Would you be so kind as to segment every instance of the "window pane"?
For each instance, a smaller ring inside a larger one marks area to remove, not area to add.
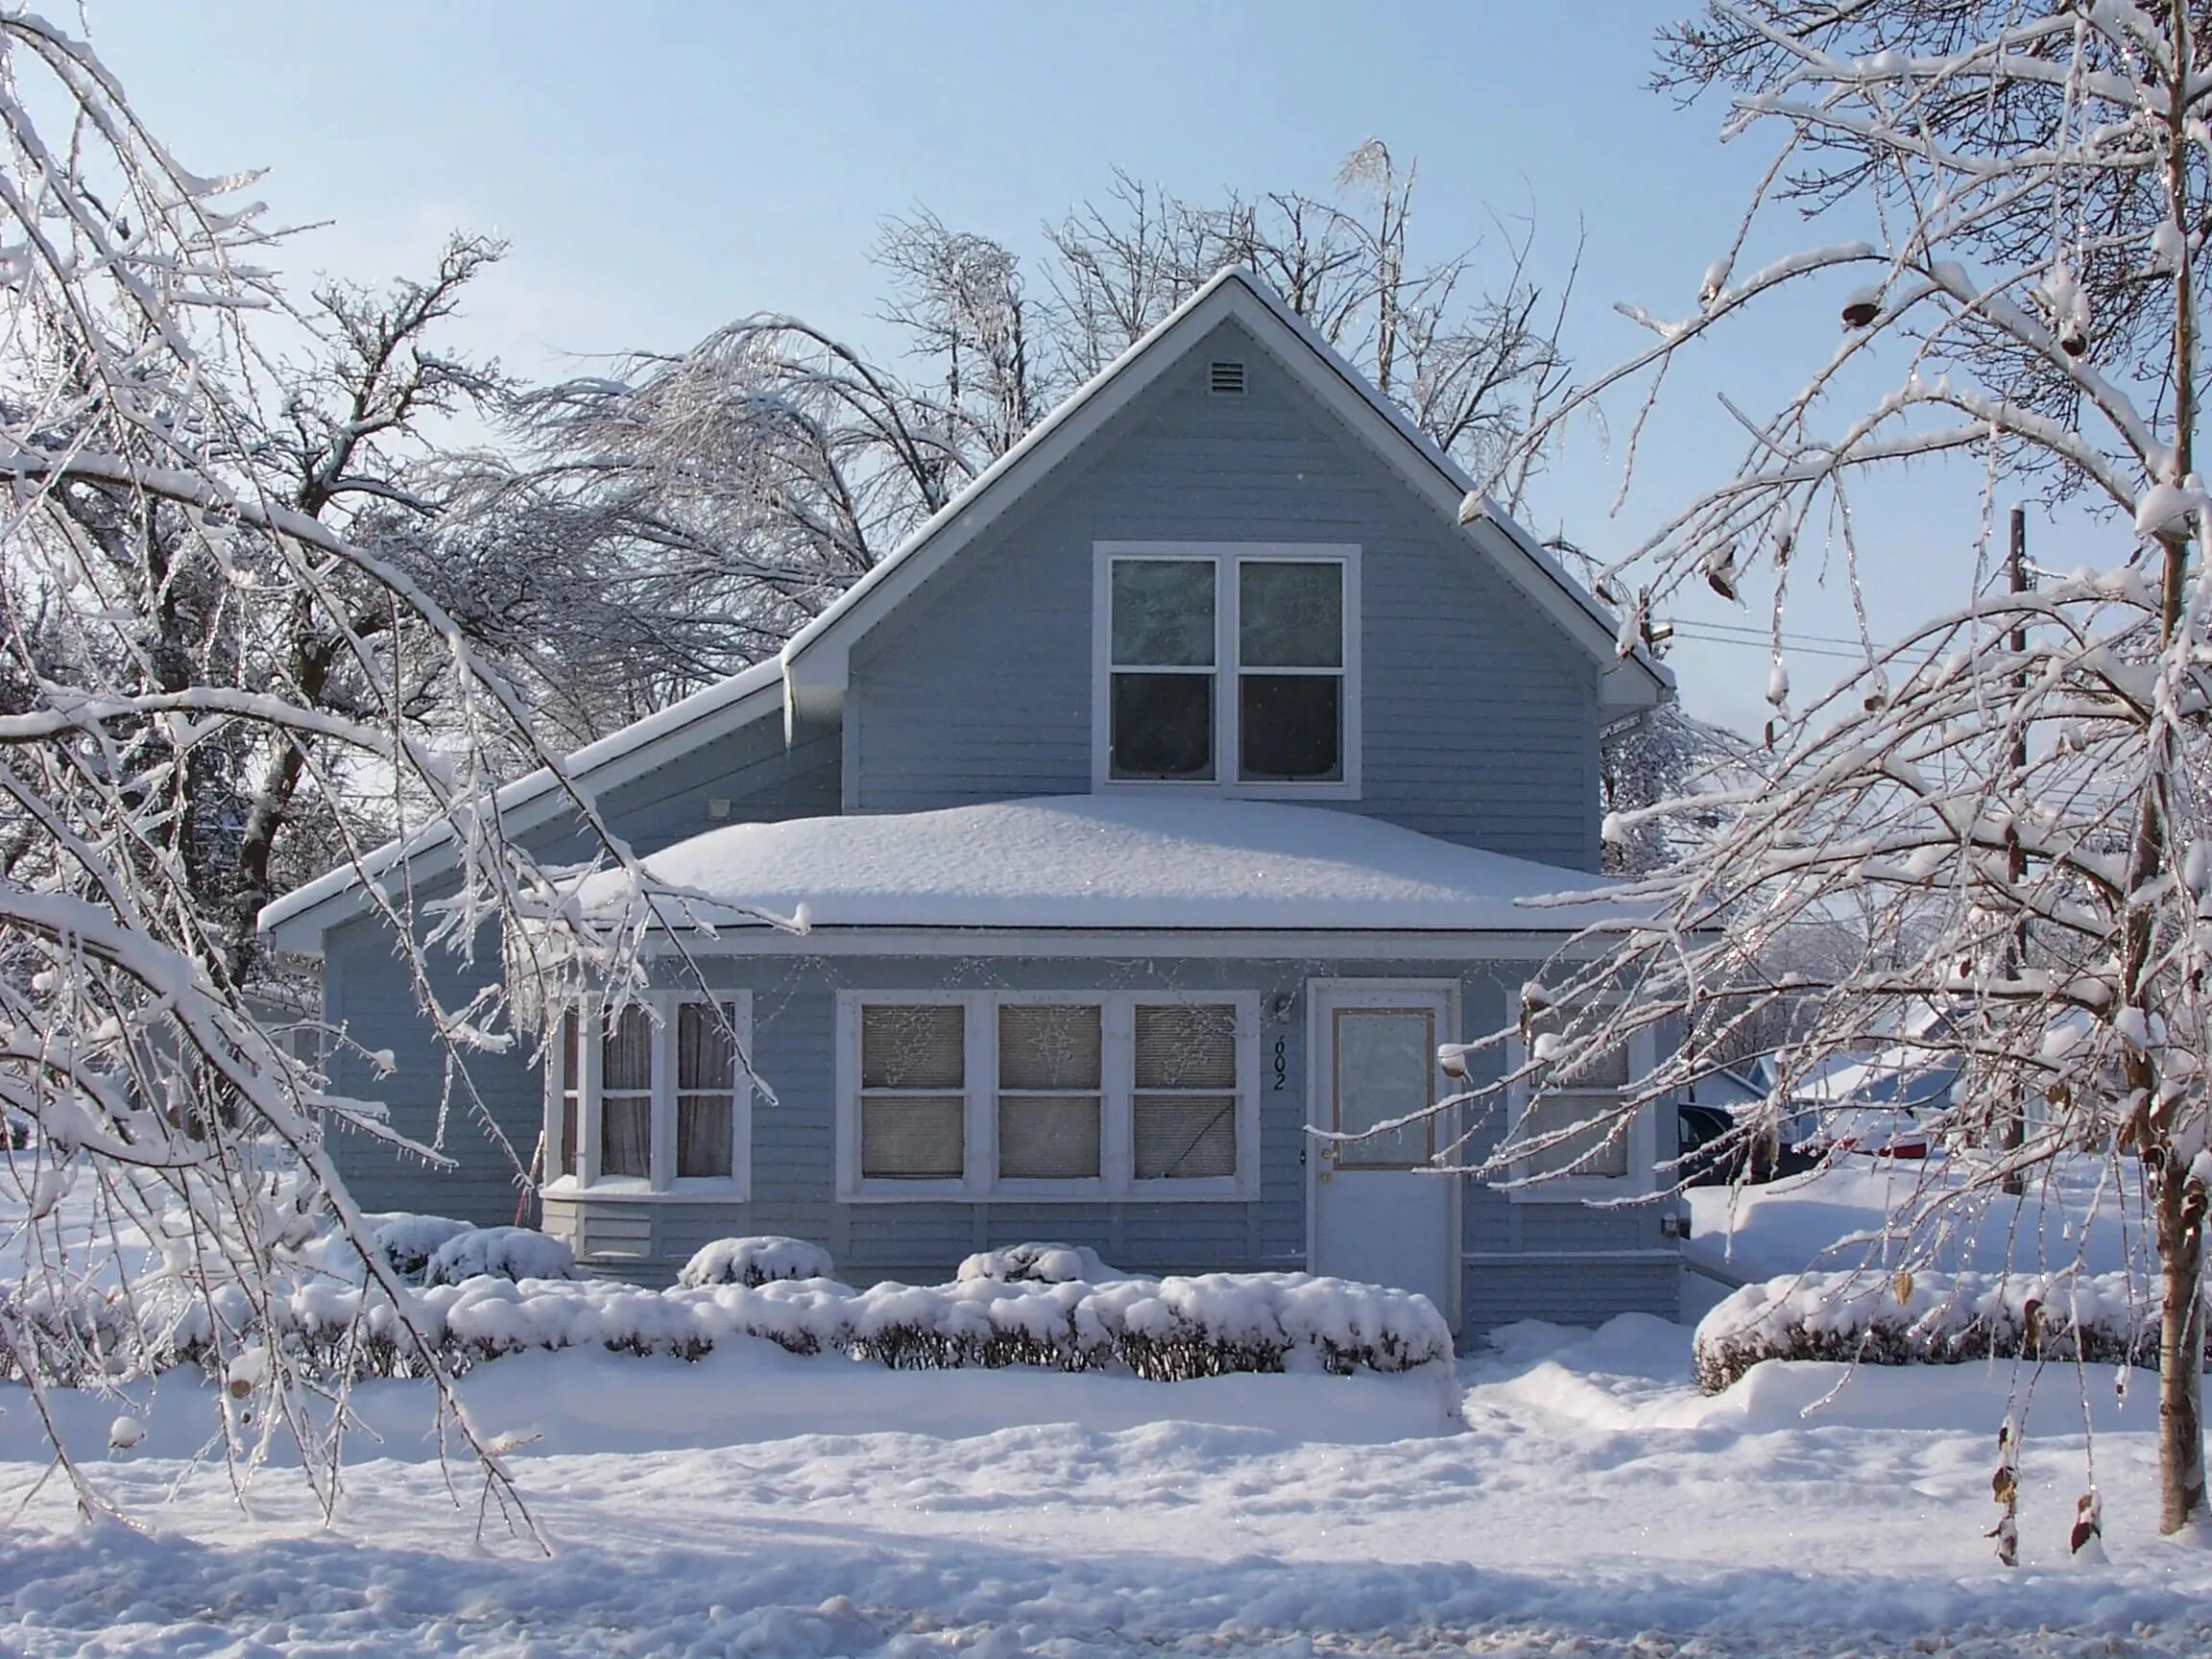
[[[1181,666],[1214,664],[1215,643],[1214,607],[1215,565],[1212,560],[1115,560],[1111,571],[1111,653],[1114,666]]]
[[[580,1082],[580,1020],[578,1012],[571,1008],[562,1018],[562,1090],[558,1104],[560,1118],[557,1155],[553,1173],[556,1177],[576,1174]]]
[[[1094,1178],[1100,1174],[1100,1099],[1096,1096],[1000,1095],[998,1104],[998,1174],[1003,1178],[1067,1179]]]
[[[1558,1081],[1579,1090],[1599,1091],[1625,1089],[1629,1081],[1627,1052],[1624,1044],[1607,1048],[1571,1066],[1562,1065],[1554,1070]]]
[[[1236,1172],[1236,1096],[1232,1094],[1139,1094],[1133,1100],[1134,1176],[1139,1180],[1234,1176]]]
[[[1432,1068],[1435,1048],[1432,1015],[1421,1010],[1338,1009],[1332,1014],[1335,1070],[1335,1129],[1351,1135],[1433,1105]],[[1335,1156],[1339,1166],[1406,1166],[1427,1163],[1431,1151],[1431,1122],[1426,1119],[1379,1136],[1337,1144]]]
[[[1236,1085],[1235,1009],[1227,1005],[1141,1004],[1135,1010],[1135,1086],[1139,1089],[1234,1089]]]
[[[1580,1176],[1619,1178],[1626,1175],[1627,1129],[1620,1116],[1618,1095],[1610,1093],[1560,1093],[1546,1095],[1530,1103],[1522,1113],[1514,1139],[1522,1144],[1557,1131],[1573,1131],[1556,1144],[1525,1156],[1529,1173],[1570,1173]]]
[[[1340,781],[1342,777],[1341,716],[1342,679],[1338,675],[1240,675],[1240,775],[1243,780]]]
[[[678,1010],[678,1063],[677,1087],[679,1091],[728,1091],[734,1087],[735,1051],[732,1037],[734,1025],[734,1010],[727,1007],[717,1011],[703,1003],[685,1002]]]
[[[998,1008],[998,1085],[1007,1090],[1096,1091],[1101,1085],[1101,1011],[1097,1005],[1008,1003]]]
[[[1207,674],[1116,674],[1111,683],[1110,776],[1120,779],[1211,780],[1214,774],[1214,675]]]
[[[1340,667],[1344,663],[1341,564],[1248,561],[1239,565],[1239,664],[1243,667]]]
[[[959,1004],[871,1004],[862,1008],[861,1080],[863,1089],[959,1089],[965,1084],[964,1010]]]
[[[599,1174],[610,1177],[647,1177],[650,1172],[650,1095],[641,1094],[602,1094],[602,1142]]]
[[[630,1005],[610,1021],[602,1042],[601,1092],[650,1091],[654,1034],[650,1020],[643,1006]]]
[[[733,1094],[682,1094],[677,1096],[677,1146],[676,1174],[680,1177],[729,1177],[733,1171]]]
[[[861,1176],[870,1179],[959,1179],[964,1169],[964,1099],[958,1096],[911,1098],[864,1097],[861,1104]]]

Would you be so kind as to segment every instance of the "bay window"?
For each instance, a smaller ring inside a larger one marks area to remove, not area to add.
[[[1107,542],[1099,544],[1095,781],[1103,785],[1143,782],[1205,786],[1232,794],[1356,795],[1358,748],[1358,548],[1339,545]]]
[[[750,1092],[742,1048],[749,1040],[750,997],[739,992],[714,1001],[657,993],[610,1010],[595,998],[562,1011],[556,1039],[546,1055],[544,1166],[549,1185],[619,1197],[679,1192],[704,1196],[742,1196],[748,1171]]]
[[[838,1002],[838,1163],[841,1197],[867,1199],[1003,1195],[1044,1199],[1121,1196],[1172,1199],[1249,1196],[1257,1182],[1257,1001],[1245,993],[1175,998],[1131,993],[844,993]]]

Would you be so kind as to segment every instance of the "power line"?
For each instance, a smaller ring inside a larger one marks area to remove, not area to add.
[[[1753,650],[1770,649],[1770,640],[1700,633],[1693,625],[1673,624],[1672,637],[1693,642],[1719,644]],[[1786,636],[1782,642],[1785,650],[1794,655],[1848,661],[1864,661],[1864,652],[1812,644],[1794,644]]]
[[[1845,646],[1860,649],[1869,648],[1879,651],[1888,649],[1882,642],[1865,640],[1857,636],[1831,636],[1785,630],[1779,635],[1784,643],[1810,643]],[[1688,627],[1749,636],[1762,643],[1773,637],[1773,631],[1758,625],[1702,618],[1689,618],[1675,621],[1677,628]]]

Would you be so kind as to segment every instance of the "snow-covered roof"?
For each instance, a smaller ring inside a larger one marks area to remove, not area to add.
[[[807,718],[831,718],[841,706],[852,644],[1118,412],[1200,342],[1217,323],[1233,317],[1424,495],[1574,640],[1605,666],[1606,702],[1622,709],[1649,705],[1673,684],[1671,674],[1639,645],[1623,660],[1617,655],[1618,620],[1497,502],[1484,498],[1480,514],[1460,525],[1460,511],[1478,488],[1465,472],[1363,375],[1350,365],[1262,279],[1241,267],[1225,268],[1053,411],[1017,445],[790,639],[781,654],[791,714]]]
[[[1454,524],[1474,485],[1464,472],[1258,276],[1238,267],[1223,270],[1046,418],[1038,426],[791,639],[778,661],[760,664],[681,701],[574,754],[565,769],[569,781],[599,791],[664,764],[780,707],[789,730],[797,718],[834,718],[840,710],[849,645],[1224,319],[1235,317]],[[1619,660],[1616,618],[1495,502],[1485,502],[1483,512],[1459,531],[1605,668],[1606,699],[1616,709],[1648,705],[1672,683],[1668,671],[1640,647]],[[362,881],[381,877],[406,858],[431,860],[416,876],[437,869],[454,837],[443,822],[325,874],[264,907],[259,926],[280,950],[317,952],[325,931],[366,906]],[[549,771],[540,770],[502,790],[497,800],[509,832],[525,831],[560,811],[567,793]]]
[[[772,660],[754,666],[679,701],[567,756],[563,768],[569,784],[598,791],[649,771],[709,740],[779,711],[781,706],[780,665]],[[454,828],[442,818],[409,840],[386,842],[354,863],[341,865],[271,902],[260,912],[259,927],[280,950],[319,952],[323,931],[360,907],[361,883],[393,870],[404,857],[416,860],[417,879],[438,868],[453,847]],[[501,788],[494,797],[507,834],[524,833],[560,812],[569,798],[551,769],[541,768]]]
[[[1793,1087],[1793,1098],[1802,1105],[1926,1107],[1944,1103],[1962,1065],[1960,1054],[1938,1046],[1953,1019],[1949,1009],[1919,1002],[1891,1022],[1899,1039],[1868,1054],[1839,1056],[1806,1073]]]
[[[724,826],[645,858],[650,876],[691,897],[683,907],[658,898],[664,919],[725,926],[757,912],[805,916],[810,927],[1441,931],[1566,932],[1623,912],[1599,901],[1530,907],[1525,900],[1594,890],[1597,877],[1456,845],[1351,812],[1273,803],[1120,795],[1035,798],[903,814],[853,815]],[[588,879],[579,898],[589,913],[613,919],[637,901],[630,876],[610,870]]]

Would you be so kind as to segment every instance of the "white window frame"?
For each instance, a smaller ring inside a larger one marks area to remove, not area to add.
[[[629,999],[646,1008],[654,1029],[649,1174],[645,1178],[600,1176],[601,1099],[598,1077],[609,999],[594,996],[549,1013],[555,1023],[543,1071],[543,1127],[546,1166],[557,1156],[563,1125],[565,1059],[559,1022],[572,1008],[578,1018],[577,1170],[543,1182],[541,1195],[562,1198],[745,1201],[750,1195],[753,1089],[751,992],[733,989],[709,996],[695,992],[651,992]],[[676,1172],[678,1009],[685,1003],[728,1007],[738,1049],[732,1090],[732,1168],[727,1176],[678,1176]]]
[[[1623,1176],[1562,1175],[1511,1187],[1506,1191],[1512,1201],[1521,1203],[1607,1201],[1648,1195],[1656,1191],[1657,1134],[1660,1102],[1648,1101],[1637,1109],[1628,1129]],[[1656,1067],[1656,1035],[1648,1023],[1628,1034],[1624,1093],[1633,1092]],[[1507,1093],[1508,1136],[1517,1131],[1533,1092],[1527,1077],[1510,1084]],[[1519,1071],[1527,1060],[1527,1040],[1517,1035],[1506,1042],[1507,1072]],[[1511,1178],[1517,1182],[1529,1181],[1530,1173],[1527,1160],[1517,1158],[1510,1163]]]
[[[855,1203],[1018,1201],[1027,1203],[1117,1201],[1171,1202],[1250,1201],[1260,1194],[1260,998],[1258,992],[1178,993],[1070,990],[988,992],[858,990],[837,992],[834,1020],[835,1185],[839,1201]],[[964,1173],[958,1180],[863,1179],[860,1172],[860,1009],[866,1004],[956,1004],[964,1008]],[[1101,1008],[1101,1173],[1098,1177],[999,1179],[997,1169],[998,1008],[1003,1004],[1091,1004]],[[1234,1008],[1236,1054],[1236,1171],[1230,1176],[1136,1179],[1134,1172],[1133,1106],[1135,1008],[1143,1004],[1225,1005]]]
[[[1094,792],[1172,790],[1245,799],[1356,800],[1361,798],[1361,673],[1360,545],[1347,543],[1168,541],[1101,541],[1094,543],[1093,663],[1093,787]],[[1210,780],[1111,778],[1112,703],[1112,567],[1117,560],[1212,561],[1215,567],[1214,717],[1213,733],[1215,776]],[[1239,565],[1250,562],[1335,563],[1342,566],[1343,645],[1341,722],[1341,780],[1239,781],[1240,754]]]

